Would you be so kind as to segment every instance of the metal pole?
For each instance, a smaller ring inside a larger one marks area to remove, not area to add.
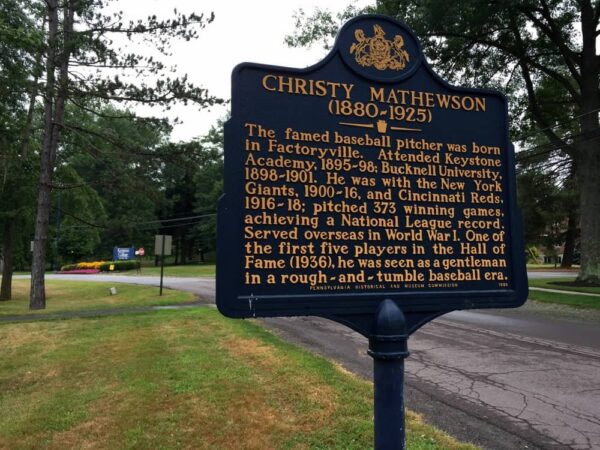
[[[162,296],[163,287],[163,283],[164,263],[165,243],[165,235],[162,235],[161,252],[161,262],[160,283],[160,288],[159,295]]]
[[[403,390],[404,378],[404,360],[409,354],[407,347],[408,336],[406,322],[403,312],[392,300],[386,299],[380,304],[376,314],[372,335],[369,340],[369,348],[368,353],[374,360],[374,450],[405,450],[405,443],[404,394]]]

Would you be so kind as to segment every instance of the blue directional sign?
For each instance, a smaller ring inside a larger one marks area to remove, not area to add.
[[[526,300],[527,290],[520,213],[516,204],[514,150],[509,139],[507,100],[500,92],[451,86],[435,74],[423,56],[419,42],[408,27],[388,17],[370,15],[351,20],[342,29],[330,54],[315,66],[299,69],[244,63],[234,69],[232,79],[232,116],[225,128],[225,193],[218,206],[217,305],[222,313],[232,317],[318,315],[329,317],[371,317],[384,299],[391,299],[406,313],[420,314],[424,317],[457,309],[519,306]]]

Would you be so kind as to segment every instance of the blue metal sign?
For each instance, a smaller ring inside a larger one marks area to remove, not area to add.
[[[418,40],[406,26],[389,18],[370,15],[351,20],[342,29],[331,52],[324,60],[306,70],[245,63],[235,67],[232,79],[232,116],[225,128],[225,194],[219,202],[218,219],[217,305],[222,313],[231,317],[318,315],[338,320],[369,336],[374,315],[383,299],[392,299],[409,319],[409,332],[436,315],[456,309],[520,306],[526,299],[527,289],[520,214],[516,202],[514,152],[508,134],[507,99],[497,91],[453,87],[437,76],[424,59]]]
[[[135,248],[131,247],[132,248],[124,248],[114,247],[113,250],[113,259],[114,261],[123,260],[131,260],[135,259]]]

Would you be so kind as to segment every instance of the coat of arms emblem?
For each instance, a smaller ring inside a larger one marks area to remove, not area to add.
[[[380,25],[374,24],[374,36],[368,38],[362,29],[355,30],[355,36],[356,40],[350,48],[350,53],[355,55],[356,62],[363,67],[374,67],[379,70],[384,70],[389,69],[398,71],[404,69],[410,60],[410,56],[404,48],[404,38],[399,34],[395,35],[392,41],[385,39],[385,33]]]

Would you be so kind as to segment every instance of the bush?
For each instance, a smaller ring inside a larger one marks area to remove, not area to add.
[[[76,270],[99,269],[101,265],[105,263],[105,261],[96,261],[94,262],[80,262],[73,264],[68,264],[61,267],[61,271]]]
[[[112,265],[114,266],[113,271],[122,271],[138,269],[140,268],[140,262],[136,260],[125,260],[121,261],[114,261],[104,262],[98,267],[102,272],[106,272],[110,271],[110,266]]]
[[[123,260],[121,261],[105,261],[85,262],[81,262],[73,264],[68,264],[61,267],[61,272],[76,270],[85,270],[96,269],[105,272],[110,271],[110,266],[114,265],[113,271],[122,271],[138,269],[140,268],[140,262],[136,260]]]

